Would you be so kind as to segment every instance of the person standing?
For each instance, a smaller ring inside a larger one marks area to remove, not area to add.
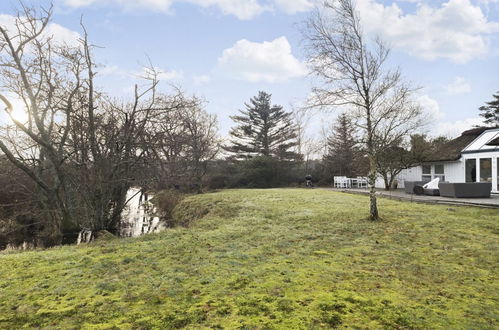
[[[306,187],[313,187],[312,180],[312,176],[309,174],[305,176],[306,183]]]

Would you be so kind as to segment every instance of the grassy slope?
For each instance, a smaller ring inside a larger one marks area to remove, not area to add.
[[[181,328],[293,328],[348,327],[371,328],[492,328],[498,325],[498,283],[497,279],[499,214],[497,210],[426,205],[380,200],[380,206],[385,220],[379,224],[365,221],[367,198],[321,190],[235,190],[193,197],[188,200],[190,207],[177,215],[184,217],[209,213],[189,229],[181,228],[140,238],[95,243],[88,246],[57,248],[40,252],[0,254],[0,328],[36,327],[85,328]]]

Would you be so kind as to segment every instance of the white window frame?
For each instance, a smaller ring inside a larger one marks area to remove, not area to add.
[[[432,175],[432,165],[422,165],[422,181],[431,181]],[[429,173],[424,171],[425,169],[425,167],[429,167],[430,171]]]
[[[439,178],[441,182],[445,181],[445,165],[443,164],[435,164],[432,166],[433,170],[432,179]],[[436,173],[436,168],[437,166],[441,166],[442,168],[442,173]]]
[[[440,178],[440,181],[445,181],[445,164],[426,164],[426,165],[422,165],[422,181],[430,181],[436,178]],[[444,173],[436,173],[435,168],[437,166],[442,166],[443,172]],[[424,168],[427,166],[430,168],[430,172],[424,172]]]

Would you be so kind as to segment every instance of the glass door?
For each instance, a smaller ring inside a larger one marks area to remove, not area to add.
[[[492,182],[492,158],[483,158],[481,159],[480,160],[480,182]]]

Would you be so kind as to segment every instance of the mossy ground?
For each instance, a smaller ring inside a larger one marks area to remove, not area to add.
[[[181,223],[191,222],[190,228],[179,228],[139,238],[96,242],[87,246],[69,246],[34,252],[0,254],[0,328],[123,329],[175,329],[180,328],[301,329],[341,327],[365,329],[388,328],[498,328],[498,268],[499,210],[415,204],[382,199],[378,201],[384,221],[375,223],[365,220],[368,198],[322,190],[277,189],[272,190],[231,190],[189,197],[175,213]]]

